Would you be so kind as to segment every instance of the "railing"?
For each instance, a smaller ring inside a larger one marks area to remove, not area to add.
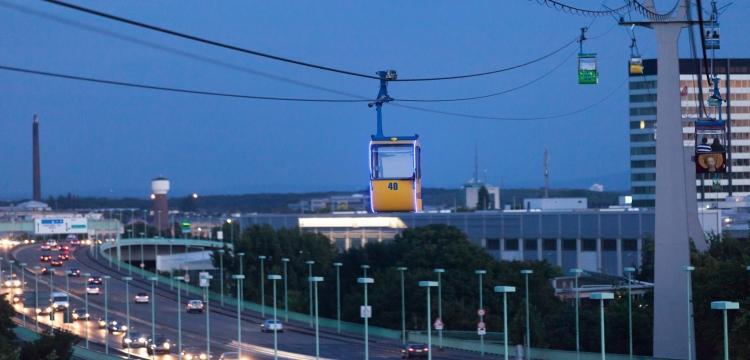
[[[74,352],[73,357],[74,359],[89,360],[109,360],[122,359],[120,357],[90,350],[79,346],[74,346],[73,349]],[[14,332],[19,339],[26,342],[31,342],[39,339],[40,335],[28,328],[17,326],[14,330]]]

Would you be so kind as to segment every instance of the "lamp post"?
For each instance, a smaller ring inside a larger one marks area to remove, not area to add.
[[[601,359],[604,360],[606,359],[605,339],[605,328],[604,305],[604,300],[610,300],[614,299],[614,294],[609,292],[599,292],[595,293],[591,293],[589,298],[593,300],[599,300],[600,304],[600,323]]]
[[[21,269],[22,283],[22,288],[25,292],[26,281],[25,283],[25,272],[27,264],[23,262],[22,261],[19,265]],[[25,308],[22,312],[23,325],[25,328],[26,324],[26,313]]]
[[[364,264],[360,266],[363,271],[363,277],[367,277],[367,272],[370,267],[370,265],[366,264]]]
[[[340,269],[343,264],[340,262],[334,262],[333,265],[335,267],[336,275],[336,295],[337,317],[337,330],[339,334],[341,331],[341,313],[340,290]]]
[[[219,255],[220,269],[220,301],[222,308],[224,305],[224,291],[225,293],[224,284],[224,269],[223,262],[225,251],[224,249],[220,249],[216,251]]]
[[[277,315],[276,286],[276,282],[282,278],[281,275],[269,274],[267,279],[272,281],[273,295],[273,315],[274,325],[273,329],[274,339],[274,360],[278,360],[278,341],[277,336],[278,322]]]
[[[242,337],[241,330],[242,332],[241,319],[241,303],[240,299],[241,293],[242,282],[245,276],[241,274],[236,274],[232,275],[232,279],[234,279],[236,283],[237,293],[237,331],[238,353],[238,358],[242,359]]]
[[[147,233],[147,224],[148,210],[144,209],[144,213],[143,224],[144,228],[142,233],[141,252],[141,262],[140,266],[142,273],[145,279],[145,272],[144,249],[144,245]],[[155,259],[156,257],[156,252],[154,255]]]
[[[692,273],[695,269],[695,267],[687,265],[682,268],[686,273],[686,297],[687,305],[688,335],[687,342],[688,356],[688,360],[692,360],[692,331],[693,327],[692,316],[692,284],[691,277]]]
[[[487,274],[486,270],[480,270],[475,270],[475,272],[478,276],[478,284],[479,306],[479,313],[481,313],[479,316],[479,320],[482,324],[484,315],[480,315],[484,313],[483,298],[483,275]],[[480,334],[480,353],[483,358],[484,355],[484,335]]]
[[[109,321],[108,320],[108,280],[112,277],[108,275],[103,275],[104,293],[104,304],[105,322]],[[109,344],[106,338],[104,342],[105,344],[105,354],[109,354]],[[90,315],[87,319],[87,328],[89,324]],[[126,303],[128,300],[129,296],[126,296]],[[128,331],[131,331],[128,323]]]
[[[633,335],[632,312],[632,279],[633,273],[637,270],[633,267],[625,267],[623,271],[627,274],[628,282],[628,334],[629,356],[629,360],[633,360]],[[689,352],[690,354],[690,347]]]
[[[529,301],[529,285],[528,278],[530,274],[533,274],[533,270],[527,269],[523,269],[525,270],[521,270],[521,274],[523,274],[525,279],[525,304],[526,326],[526,350],[525,354],[527,359],[531,359],[530,350],[531,339],[530,336],[530,324]]]
[[[34,268],[35,282],[35,306],[34,310],[35,320],[35,330],[38,334],[39,330],[39,313],[37,312],[39,309],[39,301],[38,296],[39,298],[38,281],[38,275],[40,270],[40,266],[36,265],[32,268]]]
[[[576,359],[580,360],[580,316],[579,312],[580,306],[580,297],[579,278],[583,271],[582,269],[578,268],[573,268],[568,271],[573,274],[575,278],[574,282],[575,294],[575,317],[576,339]]]
[[[244,258],[245,254],[244,252],[240,252],[236,254],[239,258],[240,275],[244,275]],[[240,288],[239,294],[240,294],[238,298],[237,297],[238,302],[244,301],[244,277],[242,282],[241,282],[243,286],[241,287]]]
[[[311,276],[309,279],[310,283],[314,285],[314,291],[315,321],[315,348],[316,360],[320,359],[319,348],[319,323],[318,300],[318,283],[323,282],[324,278],[323,277]]]
[[[494,289],[495,293],[503,293],[503,323],[504,345],[504,359],[507,360],[509,359],[508,334],[508,325],[507,302],[507,293],[515,293],[516,288],[512,286],[495,286]]]
[[[151,317],[151,332],[152,338],[151,336],[152,341],[155,341],[155,310],[156,312],[155,306],[156,302],[155,291],[155,284],[158,280],[158,277],[154,276],[149,278],[149,279],[151,283],[151,308],[152,312]],[[129,298],[127,301],[129,302]]]
[[[364,292],[364,308],[362,312],[362,316],[364,319],[364,332],[365,360],[369,360],[369,331],[368,320],[371,316],[371,312],[370,308],[368,304],[368,284],[373,284],[375,279],[367,277],[362,277],[357,279],[358,284],[363,284]]]
[[[49,272],[50,277],[49,278],[49,290],[50,296],[54,290],[54,283],[53,285],[54,277],[54,269],[50,268],[48,272]],[[52,309],[49,319],[50,319],[50,326],[53,330],[54,328],[55,314],[55,309]]]
[[[407,271],[407,267],[397,267],[397,269],[400,273],[400,279],[401,301],[401,317],[402,339],[402,345],[406,345],[406,337],[405,314],[405,284],[404,286],[405,271]]]
[[[126,305],[126,326],[129,332],[130,330],[130,314],[129,297],[130,299],[129,292],[129,283],[133,278],[129,276],[121,278],[125,282],[126,290],[126,297],[125,301]],[[105,322],[108,327],[108,320],[107,316],[109,315],[105,311]],[[130,348],[128,348],[127,353],[127,358],[130,359]],[[150,300],[154,301],[153,299]],[[152,335],[153,337],[153,332]]]
[[[712,301],[711,304],[711,310],[721,310],[723,314],[723,328],[724,336],[723,340],[724,354],[724,359],[729,360],[729,342],[728,335],[729,337],[728,328],[727,310],[739,310],[739,302],[721,301]]]
[[[262,318],[266,319],[265,318],[265,289],[264,282],[265,284],[264,268],[264,264],[265,260],[267,257],[263,255],[261,255],[258,257],[260,261],[260,277],[261,299],[261,306]]]
[[[232,220],[233,219],[230,218],[226,219],[226,223],[229,224],[230,230],[230,236],[233,247],[236,248],[235,244],[234,235],[234,229],[233,231],[234,226],[232,224]]]
[[[85,313],[89,315],[88,302],[88,293],[85,282],[84,284],[84,288],[85,308]],[[85,326],[85,348],[88,349],[89,347],[89,326]],[[83,276],[88,279],[91,275],[90,273],[84,273]],[[54,308],[53,311],[54,313]]]
[[[313,285],[311,280],[312,278],[312,267],[315,262],[311,260],[309,260],[305,262],[308,266],[308,276],[309,310],[309,324],[311,328],[313,325],[313,302],[312,285]]]
[[[182,360],[182,331],[181,313],[182,315],[181,306],[181,283],[184,282],[185,278],[184,276],[178,276],[173,279],[177,281],[177,301],[178,335],[178,354],[180,360]]]
[[[438,318],[442,323],[442,283],[441,276],[446,270],[442,268],[436,268],[433,272],[437,273],[438,279]],[[443,343],[443,332],[442,327],[438,329],[439,345],[439,349],[443,350],[442,349]]]
[[[431,301],[430,296],[432,287],[438,287],[439,283],[435,281],[421,281],[417,284],[421,287],[426,288],[426,325],[428,340],[428,360],[432,360],[432,346],[431,311]]]
[[[283,258],[281,260],[283,265],[283,269],[284,291],[284,300],[285,322],[289,322],[288,315],[288,299],[287,295],[288,289],[288,277],[287,270],[289,259],[290,258]]]
[[[210,281],[212,278],[212,276],[208,274],[204,274],[206,275],[200,278],[199,284],[203,289],[203,293],[205,305],[205,311],[206,333],[206,352],[209,357],[211,352],[210,343],[210,339],[211,335],[210,330],[210,298],[209,293]]]

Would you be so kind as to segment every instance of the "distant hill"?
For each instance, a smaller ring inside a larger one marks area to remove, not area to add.
[[[229,195],[208,195],[200,196],[197,200],[189,197],[170,198],[170,207],[186,211],[203,211],[213,213],[242,212],[277,213],[288,213],[293,212],[288,205],[299,201],[317,198],[325,198],[336,195],[350,195],[357,192],[314,192],[312,193],[272,193]],[[71,194],[46,199],[47,203],[55,209],[131,208],[143,209],[151,206],[150,201],[146,199],[129,198],[82,197]],[[596,208],[617,204],[618,197],[624,193],[610,191],[604,192],[597,192],[581,189],[550,189],[550,197],[584,197],[588,199],[589,207]],[[452,208],[456,205],[460,207],[463,203],[461,189],[424,188],[423,192],[424,206],[438,208]],[[503,189],[501,193],[501,203],[513,207],[521,207],[524,198],[537,198],[543,196],[543,189]]]

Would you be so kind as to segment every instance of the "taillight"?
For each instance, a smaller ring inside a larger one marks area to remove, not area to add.
[[[429,349],[428,348],[424,348],[424,351],[429,351]]]

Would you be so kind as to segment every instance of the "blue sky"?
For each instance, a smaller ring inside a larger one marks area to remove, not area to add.
[[[0,152],[0,198],[28,197],[31,191],[31,118],[36,112],[41,118],[43,195],[67,193],[112,196],[147,196],[150,178],[161,175],[171,178],[174,195],[196,191],[204,194],[365,189],[367,185],[367,142],[375,127],[375,112],[364,104],[311,104],[266,102],[206,97],[95,85],[0,71]],[[80,0],[75,3],[197,35],[292,58],[367,73],[392,67],[403,78],[484,71],[520,63],[548,52],[572,39],[592,19],[567,15],[526,0],[462,1],[219,1],[178,0],[101,2]],[[474,143],[478,144],[481,168],[486,170],[487,181],[510,187],[537,187],[543,184],[542,160],[545,147],[550,150],[552,187],[587,187],[597,181],[609,189],[628,188],[627,86],[618,87],[625,81],[629,38],[612,18],[600,18],[591,24],[586,50],[599,53],[601,78],[599,86],[577,86],[573,57],[548,77],[521,90],[486,100],[422,105],[437,110],[510,117],[543,116],[580,109],[616,90],[614,97],[587,112],[564,118],[540,121],[471,120],[388,106],[384,109],[386,134],[419,134],[423,144],[424,185],[430,187],[458,187],[472,176]],[[302,68],[214,48],[123,25],[40,2],[2,0],[0,4],[12,4],[169,48],[170,52],[92,32],[0,6],[0,64],[95,77],[168,86],[259,95],[328,98],[345,97],[256,75],[255,71],[364,96],[377,94],[377,82]],[[389,89],[394,98],[464,97],[502,90],[529,81],[563,62],[572,49],[521,70],[474,79],[424,83],[395,83]],[[722,18],[722,57],[748,57],[742,36],[750,31],[748,2],[736,2]],[[638,30],[639,46],[644,57],[654,55],[652,36],[647,30]],[[242,72],[173,53],[186,52],[248,69]],[[566,0],[569,4],[597,7],[600,1]],[[681,47],[682,55],[688,55],[686,32]],[[667,8],[673,0],[660,0],[656,3]],[[622,1],[609,0],[613,7]]]

